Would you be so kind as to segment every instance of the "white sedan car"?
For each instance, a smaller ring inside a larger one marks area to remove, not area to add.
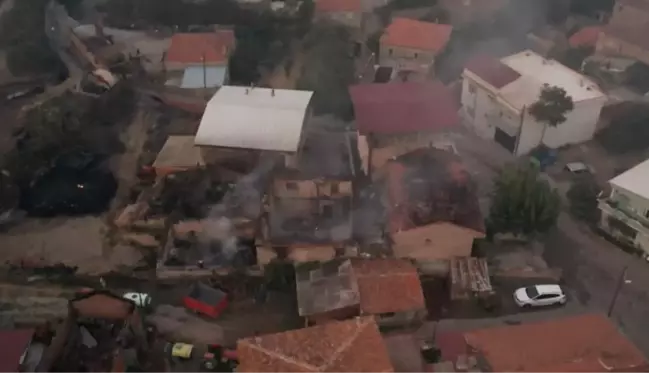
[[[526,308],[561,304],[565,304],[567,300],[566,295],[562,288],[559,285],[553,284],[551,285],[535,285],[517,289],[514,293],[514,301],[518,306]]]
[[[130,292],[123,294],[123,298],[127,299],[135,303],[136,306],[142,308],[146,308],[150,306],[152,301],[151,296],[145,293]]]

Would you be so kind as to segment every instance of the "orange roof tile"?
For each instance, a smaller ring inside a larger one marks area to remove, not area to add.
[[[432,51],[437,54],[443,50],[449,41],[453,26],[444,24],[438,24],[402,18],[395,18],[382,35],[380,41],[381,45],[404,47],[430,51]]]
[[[362,6],[361,0],[316,0],[315,5],[316,12],[358,12],[361,10]]]
[[[572,35],[569,39],[569,43],[571,47],[588,46],[595,46],[599,37],[600,32],[602,31],[602,27],[598,26],[589,26],[581,29]]]
[[[363,317],[339,322],[333,322],[307,328],[239,340],[237,344],[237,353],[240,364],[236,370],[240,372],[394,372],[389,357],[388,352],[374,319],[370,317]]]
[[[511,326],[498,327],[473,331],[465,334],[467,343],[481,352],[489,364],[492,371],[529,372],[535,371],[554,372],[564,371],[573,372],[596,371],[637,371],[638,367],[649,368],[646,358],[630,341],[623,336],[609,319],[599,314],[587,314],[543,322]]]
[[[382,259],[352,259],[352,268],[357,281],[360,298],[360,309],[367,314],[376,314],[424,309],[425,303],[420,280],[416,267],[408,261],[399,259],[380,258]]]
[[[166,55],[166,61],[170,62],[198,64],[202,63],[203,56],[206,63],[217,63],[226,62],[229,54],[234,46],[235,42],[234,34],[232,30],[219,30],[212,33],[181,33],[173,35],[171,39],[171,43]]]

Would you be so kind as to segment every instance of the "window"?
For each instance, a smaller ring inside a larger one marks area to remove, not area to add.
[[[536,299],[540,300],[549,299],[556,297],[556,295],[554,294],[541,294],[543,295],[539,295]]]
[[[388,52],[391,57],[393,54],[393,50],[390,48]]]
[[[379,314],[379,318],[385,319],[386,318],[390,318],[395,316],[395,313],[393,312],[386,312],[388,313],[383,313]]]
[[[414,53],[414,58],[417,59],[418,57],[418,53]]]
[[[338,194],[339,192],[339,185],[337,183],[333,183],[331,186],[331,194]]]
[[[333,207],[330,205],[326,205],[322,206],[322,216],[325,218],[331,218],[333,215]]]
[[[470,93],[475,94],[477,89],[476,90],[476,86],[470,83],[468,85],[468,89]]]
[[[467,112],[469,115],[469,116],[473,118],[475,115],[475,111],[473,107],[467,107]]]
[[[525,288],[525,291],[527,295],[530,299],[535,299],[539,294],[538,290],[534,286]]]
[[[298,190],[298,186],[297,183],[293,182],[286,182],[286,188],[287,190],[296,191]]]

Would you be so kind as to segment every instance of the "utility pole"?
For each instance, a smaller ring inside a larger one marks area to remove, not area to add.
[[[618,280],[609,308],[607,314],[608,317],[611,317],[613,311],[620,291],[621,291],[623,285],[627,282],[626,278],[626,274],[628,270],[628,265],[626,265],[623,269]]]

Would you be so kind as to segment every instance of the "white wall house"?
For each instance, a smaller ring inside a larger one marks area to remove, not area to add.
[[[195,143],[201,150],[207,164],[215,164],[227,159],[245,158],[244,154],[266,152],[282,154],[286,157],[286,162],[293,162],[302,140],[302,130],[311,113],[310,103],[313,92],[308,91],[232,86],[222,86],[208,102],[195,136]]]
[[[531,51],[527,50],[500,60],[484,57],[477,58],[469,62],[462,74],[463,78],[461,100],[462,107],[461,112],[467,124],[481,137],[493,139],[516,155],[526,154],[541,144],[554,148],[583,142],[592,138],[595,133],[601,110],[608,97],[589,79],[554,60],[548,60]],[[528,109],[537,100],[544,84],[561,87],[573,98],[574,110],[567,114],[567,120],[555,128],[549,127],[543,135],[545,124],[537,121],[529,114]]]
[[[601,212],[600,227],[618,240],[645,252],[649,256],[649,159],[610,180],[611,194],[599,201],[599,208]]]

